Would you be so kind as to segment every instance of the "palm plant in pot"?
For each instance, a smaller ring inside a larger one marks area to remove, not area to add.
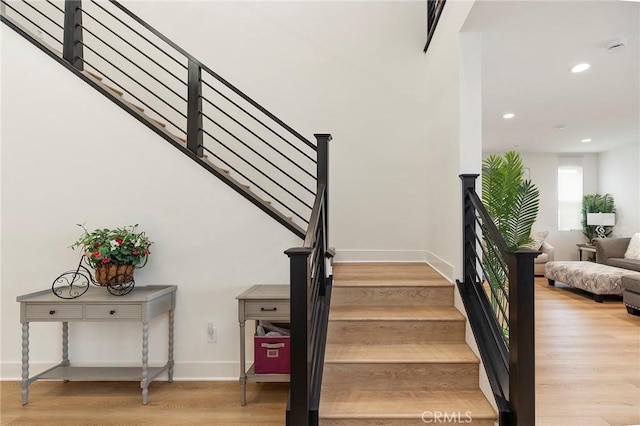
[[[539,209],[539,191],[536,185],[530,180],[523,177],[524,167],[521,157],[517,152],[509,151],[502,156],[498,155],[491,155],[483,161],[482,180],[482,201],[505,242],[508,249],[514,251],[520,248],[524,248],[532,242],[531,235],[531,228],[537,217]],[[504,316],[506,311],[508,288],[508,272],[505,267],[506,263],[494,242],[489,239],[485,233],[483,263],[487,281],[490,287],[490,303],[500,322],[503,326],[507,322]]]
[[[87,264],[95,269],[95,281],[102,285],[127,283],[133,281],[133,272],[135,267],[141,268],[145,265],[150,254],[149,249],[152,243],[144,232],[138,232],[137,225],[125,226],[113,229],[103,228],[89,232],[83,225],[79,225],[83,230],[83,234],[71,245],[72,249],[80,248]]]

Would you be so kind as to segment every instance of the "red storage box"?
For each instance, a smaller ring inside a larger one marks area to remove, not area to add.
[[[254,336],[254,350],[255,374],[290,374],[290,336],[280,336],[274,337],[258,336]]]

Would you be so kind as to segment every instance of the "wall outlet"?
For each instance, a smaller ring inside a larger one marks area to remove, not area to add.
[[[209,322],[211,323],[208,323],[207,331],[208,337],[208,342],[217,342],[217,328],[215,327],[213,322]]]

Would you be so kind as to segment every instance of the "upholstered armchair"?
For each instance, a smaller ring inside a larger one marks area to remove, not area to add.
[[[550,244],[546,241],[544,241],[539,249],[542,253],[535,258],[534,265],[534,276],[544,276],[545,268],[545,264],[550,261],[554,261],[554,254],[555,248]]]

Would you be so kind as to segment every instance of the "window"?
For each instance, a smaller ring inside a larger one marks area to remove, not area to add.
[[[583,169],[581,163],[581,159],[562,159],[558,171],[558,230],[571,230],[582,229],[581,220],[581,212],[583,193]]]

